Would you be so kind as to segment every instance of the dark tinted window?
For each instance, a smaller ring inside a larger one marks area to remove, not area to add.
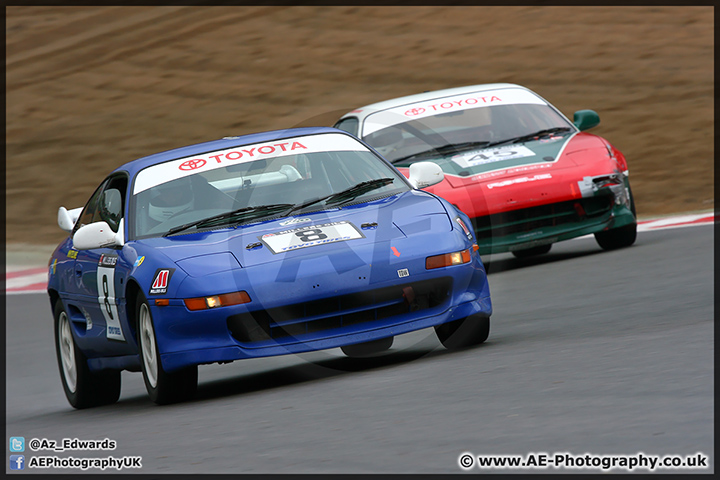
[[[198,221],[239,209],[277,205],[299,205],[310,202],[308,209],[299,210],[304,212],[332,207],[320,199],[346,190],[361,183],[377,179],[389,178],[393,181],[349,198],[358,203],[410,190],[402,175],[355,140],[351,140],[347,150],[316,151],[250,160],[216,167],[211,163],[212,169],[200,169],[195,173],[162,183],[162,176],[154,173],[163,169],[164,163],[149,167],[136,177],[136,186],[140,175],[154,179],[155,184],[132,195],[129,236],[134,239],[162,235],[177,226]],[[238,216],[237,224],[263,219],[260,215],[254,217],[250,211],[245,218]],[[337,133],[320,137],[350,139],[348,135]],[[283,209],[274,211],[274,215],[282,215]],[[244,151],[250,151],[253,146],[243,146]],[[351,145],[356,143],[358,150],[353,150]]]
[[[379,153],[392,162],[399,159],[449,144],[457,144],[467,142],[496,142],[531,133],[543,129],[557,127],[572,127],[564,118],[548,105],[526,104],[512,104],[455,111],[421,118],[391,125],[364,136],[363,140],[375,148]],[[415,158],[406,163],[395,163],[399,166],[406,166],[415,161],[424,161],[428,158]]]
[[[86,225],[93,223],[93,218],[97,212],[97,206],[98,200],[107,182],[103,182],[96,190],[86,204],[78,220],[75,224],[73,232],[80,228],[81,226]]]
[[[113,231],[117,232],[119,222],[122,217],[127,186],[127,178],[124,176],[116,176],[104,181],[93,194],[85,206],[74,228],[73,233],[83,225],[87,225],[99,221],[106,221]]]
[[[99,199],[98,203],[97,214],[93,217],[93,221],[105,221],[115,233],[118,231],[120,221],[123,215],[124,207],[125,194],[127,187],[127,178],[123,176],[119,176],[109,180]]]
[[[347,132],[353,135],[357,136],[358,132],[358,119],[355,117],[350,117],[343,119],[336,123],[334,127]]]

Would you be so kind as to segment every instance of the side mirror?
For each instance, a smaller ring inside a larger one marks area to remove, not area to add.
[[[84,250],[105,247],[122,246],[122,229],[117,233],[113,232],[109,225],[104,220],[86,225],[84,225],[77,230],[73,237],[73,247],[78,250]]]
[[[68,211],[66,208],[61,206],[58,212],[58,224],[62,230],[69,232],[72,230],[83,209],[83,207],[76,208]]]
[[[432,162],[418,162],[410,165],[409,170],[409,181],[414,187],[419,189],[431,186],[441,182],[444,178],[444,172],[440,166]]]
[[[600,123],[599,115],[595,111],[591,110],[579,110],[574,113],[573,120],[574,125],[581,131],[584,131],[596,126]]]

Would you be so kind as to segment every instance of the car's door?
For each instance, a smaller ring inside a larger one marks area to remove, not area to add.
[[[109,356],[131,353],[132,349],[127,342],[129,333],[126,320],[120,318],[125,314],[124,305],[119,305],[119,301],[123,296],[124,286],[131,266],[124,256],[122,247],[106,247],[77,251],[73,268],[74,280],[69,286],[70,299],[81,312],[86,322],[82,337],[78,339],[78,343],[84,343],[86,348],[99,350],[99,356]],[[101,221],[105,221],[115,233],[121,228],[128,181],[124,174],[117,174],[108,178],[96,191],[88,202],[75,226],[73,234],[83,225]]]

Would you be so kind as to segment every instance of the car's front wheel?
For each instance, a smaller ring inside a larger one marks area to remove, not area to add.
[[[634,223],[621,227],[595,233],[596,240],[600,247],[605,250],[612,250],[627,247],[631,245],[635,242],[637,234],[637,223]]]
[[[394,337],[389,337],[362,343],[343,346],[341,348],[344,354],[350,357],[363,357],[388,350],[392,346]]]
[[[637,231],[637,223],[635,220],[633,223],[620,227],[595,233],[596,240],[600,247],[605,250],[612,250],[627,247],[631,245],[636,241]],[[628,188],[631,210],[636,219],[636,211],[632,191]]]
[[[144,382],[149,395],[153,402],[160,405],[173,403],[189,399],[195,394],[197,388],[198,370],[196,365],[173,372],[167,372],[163,369],[158,347],[151,313],[147,301],[140,295],[137,300],[138,342]]]
[[[62,304],[62,301],[58,300],[54,309],[54,328],[56,352],[60,375],[66,397],[71,405],[75,408],[80,409],[115,403],[119,399],[121,388],[121,376],[119,370],[106,370],[98,372],[91,372],[87,364],[87,359],[74,341],[70,319]]]
[[[489,317],[482,315],[473,315],[462,319],[456,320],[433,327],[440,342],[448,349],[458,349],[480,344],[486,341],[489,335],[490,327],[490,321]]]

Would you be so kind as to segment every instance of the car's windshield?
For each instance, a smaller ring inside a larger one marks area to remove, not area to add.
[[[331,133],[299,137],[215,151],[151,166],[138,173],[133,190],[133,201],[130,207],[134,213],[131,234],[134,239],[211,228],[220,228],[321,209],[365,202],[403,192],[410,188],[399,173],[376,156],[358,141],[346,135]],[[332,196],[342,191],[342,197]]]
[[[569,122],[543,101],[538,98],[528,97],[524,91],[523,96],[512,102],[493,102],[494,95],[486,95],[482,97],[469,95],[455,100],[442,99],[416,106],[406,105],[395,111],[384,111],[368,116],[365,122],[362,138],[396,166],[407,166],[415,161],[432,160],[464,150],[479,149],[546,129],[565,128],[569,131],[575,130]],[[484,98],[487,103],[479,101]]]

